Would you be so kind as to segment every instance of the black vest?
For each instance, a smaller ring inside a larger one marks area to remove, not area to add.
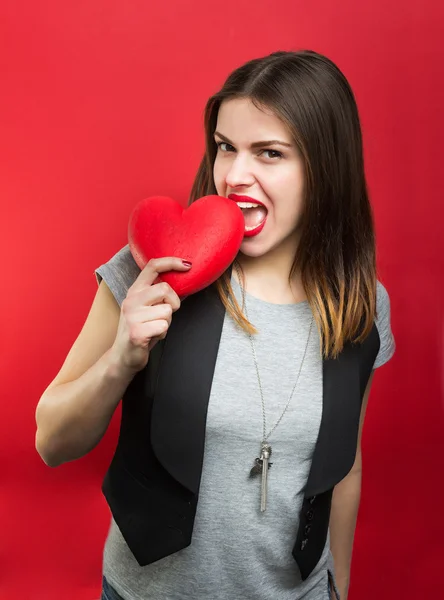
[[[140,565],[144,566],[180,550],[191,544],[203,459],[207,410],[224,317],[225,310],[215,290],[211,287],[186,299],[175,314],[166,339],[152,350],[147,367],[135,376],[123,397],[121,427],[116,451],[103,483],[103,492],[122,535]],[[327,537],[333,488],[352,468],[356,454],[362,399],[381,343],[375,325],[363,344],[347,344],[338,359],[323,360],[323,410],[319,433],[305,490],[299,525],[292,553],[303,579],[307,579],[321,557]]]

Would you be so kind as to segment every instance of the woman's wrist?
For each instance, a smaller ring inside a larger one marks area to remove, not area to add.
[[[139,370],[132,368],[124,362],[112,346],[104,355],[106,374],[109,379],[117,384],[128,384],[134,377]]]

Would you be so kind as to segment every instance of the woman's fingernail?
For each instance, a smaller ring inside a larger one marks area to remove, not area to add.
[[[182,260],[183,265],[187,267],[191,267],[192,265],[192,263],[188,261]]]

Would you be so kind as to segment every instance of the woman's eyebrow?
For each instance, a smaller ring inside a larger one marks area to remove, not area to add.
[[[250,147],[253,148],[259,148],[274,145],[278,145],[291,148],[293,145],[289,143],[278,140],[269,140],[265,141],[260,141],[252,143]],[[216,131],[213,136],[217,136],[225,142],[233,146],[235,145],[227,137],[222,134]]]

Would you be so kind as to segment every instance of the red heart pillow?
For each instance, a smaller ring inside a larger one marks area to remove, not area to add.
[[[138,266],[143,269],[150,259],[168,256],[174,256],[192,262],[192,268],[186,272],[173,271],[161,274],[160,278],[170,284],[180,297],[185,297],[206,287],[215,281],[228,267],[236,257],[244,236],[245,221],[242,212],[234,201],[221,196],[213,195],[201,198],[184,209],[180,203],[168,197],[151,197],[143,200],[136,205],[130,217],[128,232],[130,250]]]

